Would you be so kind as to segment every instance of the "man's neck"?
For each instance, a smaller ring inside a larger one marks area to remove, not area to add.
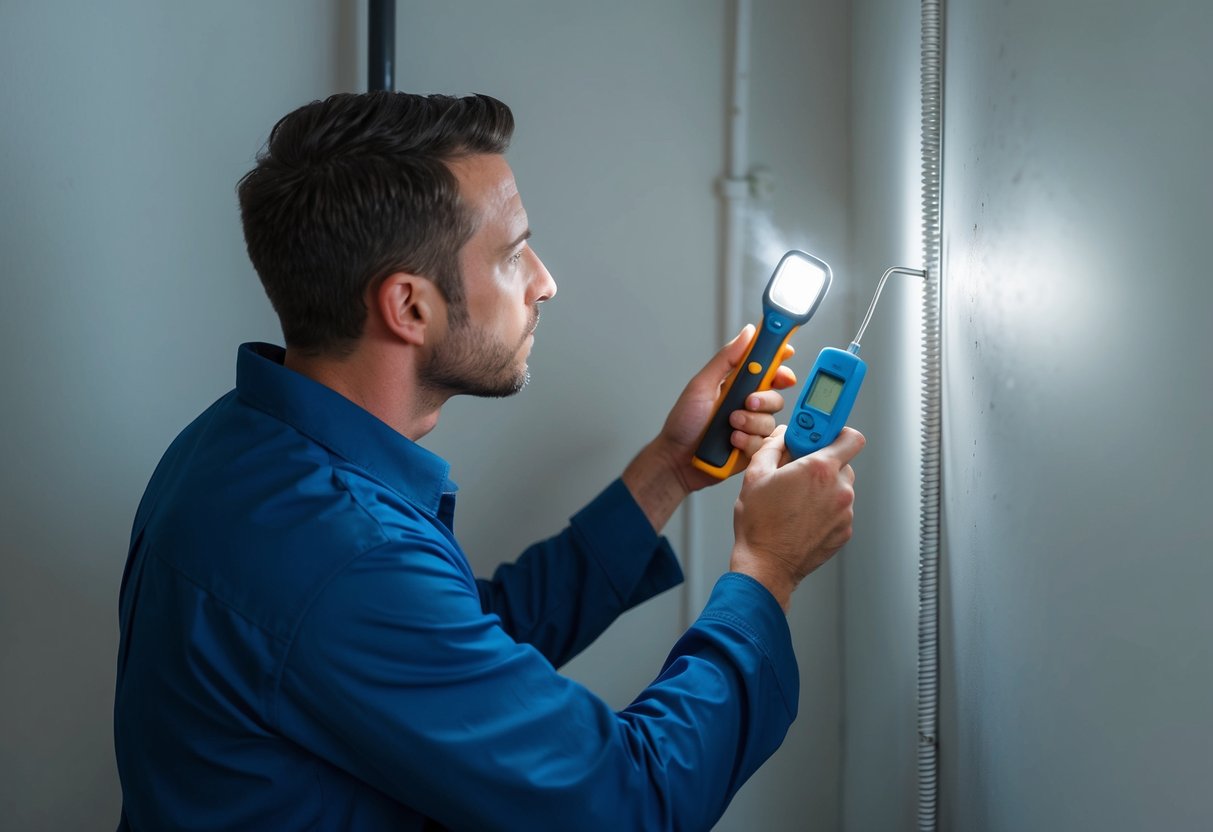
[[[284,363],[286,367],[333,390],[376,417],[410,440],[418,441],[436,427],[444,400],[419,388],[411,366],[405,367],[391,356],[376,355],[361,349],[349,356],[310,355],[287,347]]]

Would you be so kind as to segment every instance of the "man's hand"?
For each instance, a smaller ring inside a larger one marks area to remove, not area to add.
[[[801,580],[835,554],[851,537],[852,529],[855,474],[849,463],[861,451],[866,441],[860,432],[845,427],[833,444],[807,456],[789,461],[780,427],[766,440],[750,461],[734,511],[735,542],[729,570],[748,574],[768,588],[786,611],[793,592]]]
[[[755,334],[754,325],[747,325],[732,341],[725,345],[689,383],[678,398],[657,438],[642,450],[624,472],[623,479],[655,528],[659,531],[685,495],[719,481],[691,464],[691,460],[721,392],[722,385],[732,370],[741,362]],[[742,452],[742,469],[776,427],[775,414],[783,408],[784,400],[778,391],[796,384],[795,372],[781,364],[773,378],[773,389],[749,395],[744,410],[735,411],[729,418],[733,428],[731,443]],[[791,346],[785,346],[780,363],[795,353]]]
[[[720,396],[723,383],[743,359],[755,335],[755,327],[748,323],[733,340],[724,346],[688,384],[676,402],[663,427],[657,441],[664,443],[671,467],[688,493],[716,483],[718,479],[692,466],[691,460]],[[742,453],[740,471],[776,427],[775,414],[783,408],[784,400],[779,390],[795,385],[797,380],[793,370],[781,364],[794,354],[793,348],[787,344],[778,359],[779,366],[773,379],[771,390],[752,394],[747,398],[744,410],[735,411],[729,416],[733,431],[730,443]]]

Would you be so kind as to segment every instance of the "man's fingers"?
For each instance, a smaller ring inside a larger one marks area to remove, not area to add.
[[[769,413],[757,413],[746,411],[734,411],[730,416],[730,425],[743,435],[752,435],[761,440],[772,433],[776,426],[775,417]],[[755,444],[751,449],[755,450],[759,447]]]
[[[816,452],[819,456],[828,458],[836,462],[840,469],[845,466],[860,453],[866,443],[865,437],[858,431],[849,427],[844,427],[838,436],[832,444]]]
[[[781,365],[777,370],[772,382],[772,387],[776,389],[784,389],[792,387],[797,384],[797,376],[793,370],[785,365]]]
[[[782,425],[777,427],[773,433],[763,441],[761,445],[751,458],[746,470],[746,477],[759,476],[775,471],[778,467],[784,451],[783,436],[786,428]]]
[[[695,377],[693,386],[698,387],[703,384],[719,386],[743,360],[755,337],[756,329],[753,324],[746,324],[736,337],[722,347]],[[785,345],[781,351],[779,358],[780,363],[771,381],[771,387],[775,390],[787,389],[797,384],[797,378],[794,370],[781,363],[792,356],[796,350],[789,345]],[[748,409],[766,412],[776,412],[783,407],[783,399],[764,396],[759,406],[755,407],[747,403]]]
[[[787,361],[795,355],[795,348],[789,343],[784,343],[776,362],[778,367],[771,386],[776,389],[784,389],[796,385],[797,379],[795,372],[786,365]]]
[[[766,435],[758,435],[750,434],[735,430],[730,437],[731,445],[741,451],[743,459],[748,459],[756,453],[766,439]]]
[[[781,411],[785,402],[783,395],[774,389],[761,392],[753,393],[747,397],[745,404],[746,409],[753,412],[773,414]]]

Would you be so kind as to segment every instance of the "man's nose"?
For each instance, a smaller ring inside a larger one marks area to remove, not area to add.
[[[535,294],[533,303],[539,303],[549,300],[555,296],[557,291],[557,286],[551,274],[533,249],[529,249],[534,259],[535,274],[532,282]]]

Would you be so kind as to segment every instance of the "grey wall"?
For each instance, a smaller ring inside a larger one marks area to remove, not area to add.
[[[912,277],[891,277],[863,342],[862,354],[870,369],[850,422],[865,434],[868,444],[857,462],[856,534],[842,557],[844,717],[843,770],[843,829],[879,832],[912,828],[915,808],[917,596],[919,437],[919,346],[920,288]],[[855,300],[858,314],[865,309],[885,268],[897,265],[922,268],[920,219],[919,5],[872,0],[853,4],[852,160]]]
[[[776,190],[769,200],[752,203],[753,221],[745,238],[750,252],[745,294],[750,320],[756,320],[762,291],[782,250],[796,247],[828,260],[838,279],[813,320],[792,338],[799,353],[790,363],[803,380],[822,345],[837,343],[850,327],[849,82],[849,3],[832,0],[761,0],[753,4],[750,154],[753,163],[768,167],[776,179]],[[810,576],[796,592],[788,615],[801,672],[799,715],[784,744],[735,799],[719,830],[830,830],[839,829],[841,776],[841,618],[839,564],[845,553]],[[739,483],[731,482],[702,497],[695,508],[703,539],[703,572],[713,576],[726,569],[731,541],[732,505]],[[792,405],[799,387],[786,394]]]
[[[531,242],[560,287],[556,298],[544,306],[530,364],[532,381],[523,394],[507,401],[458,399],[445,406],[440,425],[424,443],[452,461],[452,475],[461,486],[458,526],[461,541],[481,574],[512,557],[537,537],[560,530],[569,516],[619,473],[641,446],[653,437],[682,385],[713,350],[719,206],[711,185],[723,162],[725,5],[666,4],[651,10],[638,3],[573,7],[556,1],[520,4],[399,4],[398,86],[422,92],[489,92],[511,104],[518,126],[509,156],[534,232]],[[622,708],[657,673],[679,627],[680,595],[673,592],[626,617],[568,671]]]
[[[716,349],[722,210],[715,183],[726,163],[725,129],[732,3],[695,0],[585,4],[534,1],[514,4],[400,4],[398,83],[423,91],[488,91],[511,103],[520,124],[509,156],[535,233],[532,243],[555,277],[560,293],[543,311],[528,390],[508,402],[453,400],[428,444],[453,461],[453,476],[461,483],[459,533],[482,573],[545,531],[555,531],[653,436],[682,386]],[[754,4],[750,157],[775,173],[775,194],[757,206],[775,250],[799,244],[844,267],[848,249],[847,174],[847,9],[843,3],[780,1]],[[802,669],[801,714],[783,748],[738,796],[719,830],[801,829],[807,817],[827,828],[837,827],[840,684],[836,573],[824,570],[799,593],[791,619]],[[704,599],[670,593],[627,615],[565,670],[621,708],[655,675],[682,627],[683,606],[696,610]],[[736,481],[699,497],[694,515],[701,547],[691,555],[710,583],[727,567]],[[846,291],[832,295],[817,324],[797,338],[802,375],[821,340],[837,340]],[[768,249],[746,275],[754,315],[773,261]],[[666,530],[686,557],[683,517],[677,515]]]
[[[248,339],[278,340],[277,324],[243,253],[233,188],[278,116],[310,99],[363,86],[363,3],[354,1],[178,4],[127,2],[6,3],[0,11],[0,268],[0,337],[7,357],[0,500],[3,558],[0,562],[0,814],[7,829],[95,828],[115,821],[119,803],[110,729],[117,597],[130,519],[151,469],[177,430],[232,384],[236,344]],[[412,91],[491,92],[512,104],[520,123],[511,157],[535,232],[535,244],[561,285],[539,328],[530,389],[510,402],[452,402],[429,444],[451,458],[462,490],[458,529],[481,572],[559,524],[612,477],[656,430],[682,385],[715,351],[721,211],[713,185],[723,169],[730,4],[718,2],[571,4],[533,0],[519,3],[399,4],[397,84]],[[752,155],[780,180],[766,210],[782,245],[808,246],[844,271],[847,255],[847,11],[841,2],[755,4],[755,48]],[[783,750],[739,797],[721,829],[837,827],[840,678],[836,570],[828,566],[798,595],[792,621],[803,670],[802,715]],[[683,599],[673,592],[628,616],[569,670],[618,706],[654,676],[681,626]],[[727,562],[733,482],[702,502],[698,560],[716,572]],[[801,372],[820,344],[842,338],[847,293],[835,292],[816,327],[799,337]],[[768,263],[754,264],[751,284],[761,285]],[[670,528],[677,545],[684,542],[680,518]]]
[[[96,829],[117,823],[119,796],[112,751],[111,708],[117,634],[116,599],[133,510],[158,457],[181,426],[232,385],[236,344],[244,340],[275,337],[276,323],[243,252],[233,187],[277,118],[288,109],[350,83],[338,56],[348,45],[339,5],[330,2],[169,4],[149,2],[13,3],[0,10],[0,341],[4,356],[4,404],[0,414],[5,459],[0,474],[0,668],[0,824],[11,829]]]
[[[1213,604],[1213,439],[1211,289],[1206,266],[1213,202],[1213,164],[1210,160],[1213,6],[1194,0],[1167,0],[1148,9],[1124,1],[958,5],[950,14],[945,189],[947,253],[947,640],[945,806],[951,829],[1206,829],[1213,821]]]
[[[1206,597],[1213,580],[1213,445],[1206,431],[1213,418],[1208,317],[1213,297],[1204,266],[1213,198],[1213,171],[1208,154],[1213,14],[1205,3],[1174,0],[1153,4],[975,0],[948,8],[944,170],[945,521],[941,733],[941,830],[1192,830],[1209,828],[1213,804],[1207,784],[1213,758],[1213,610]],[[846,563],[846,829],[913,829],[913,522],[897,514],[863,519]],[[904,204],[900,184],[914,163],[899,137],[861,138],[898,119],[898,75],[917,75],[915,8],[874,0],[856,11],[856,47],[856,220],[858,251],[900,259],[904,217],[877,204]],[[916,395],[882,393],[867,398],[868,435],[900,435],[916,407]],[[860,481],[911,488],[915,460],[901,449],[869,447]]]

